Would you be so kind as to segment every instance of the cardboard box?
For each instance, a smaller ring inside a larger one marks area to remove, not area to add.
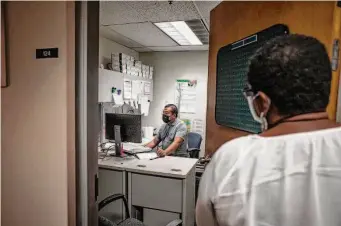
[[[130,56],[127,55],[123,53],[113,53],[112,52],[111,57],[112,62],[113,60],[124,61],[130,60]]]

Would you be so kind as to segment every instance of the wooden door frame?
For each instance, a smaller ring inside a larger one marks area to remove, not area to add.
[[[97,185],[98,169],[97,142],[100,122],[99,120],[98,87],[99,31],[99,1],[81,1],[75,2],[76,6],[76,90],[76,168],[77,181],[76,185],[77,207],[77,226],[97,226],[98,222],[97,199]]]
[[[341,123],[341,72],[340,70],[339,81],[338,93],[337,110],[336,117],[336,121]],[[341,67],[341,65],[338,66]]]
[[[338,65],[337,69],[332,72],[332,75],[330,99],[327,111],[331,120],[336,120],[337,118],[338,110],[338,106],[340,101],[339,96],[340,85],[339,83],[341,70],[340,69],[341,66],[340,53],[338,53],[339,56],[337,60],[338,61]],[[339,46],[340,49],[341,33],[341,8],[338,4],[337,1],[334,6],[333,19],[333,25],[331,33],[331,42],[329,46],[330,57],[333,57],[333,47],[334,41],[338,40]]]

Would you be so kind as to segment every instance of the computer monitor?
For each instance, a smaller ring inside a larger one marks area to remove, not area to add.
[[[113,126],[120,126],[121,138],[121,142],[126,142],[141,143],[142,141],[141,119],[141,115],[131,114],[122,114],[106,113],[105,118],[106,139],[113,141],[115,141],[115,127]]]

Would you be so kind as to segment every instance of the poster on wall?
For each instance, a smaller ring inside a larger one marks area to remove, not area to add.
[[[204,134],[204,121],[201,119],[194,119],[192,125],[191,132],[194,132],[200,134],[202,137]]]
[[[195,114],[196,110],[196,96],[197,80],[191,80],[181,79],[183,80],[178,80],[176,81],[175,94],[175,103],[177,104],[180,113],[186,113]]]
[[[189,119],[180,119],[186,124],[187,130],[187,132],[191,132],[191,120]]]

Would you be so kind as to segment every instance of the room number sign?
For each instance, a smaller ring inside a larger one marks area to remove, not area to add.
[[[58,58],[58,48],[47,48],[43,49],[36,49],[36,59],[53,58]]]

